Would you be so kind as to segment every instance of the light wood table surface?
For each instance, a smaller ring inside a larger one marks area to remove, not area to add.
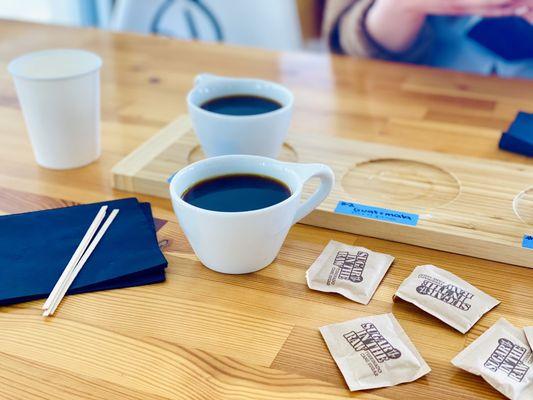
[[[264,270],[247,276],[227,276],[205,269],[196,259],[174,218],[168,200],[137,196],[152,203],[156,217],[167,221],[157,233],[169,262],[166,283],[155,285],[67,297],[54,318],[44,320],[39,313],[42,300],[0,308],[0,399],[307,399],[355,397],[373,399],[490,399],[502,397],[483,380],[451,366],[450,359],[502,316],[517,326],[533,325],[533,270],[376,239],[299,225],[293,228],[276,261]],[[497,150],[498,137],[519,110],[533,112],[533,81],[487,78],[420,67],[303,53],[280,53],[244,48],[173,40],[3,21],[0,29],[0,212],[10,213],[131,196],[111,189],[110,167],[186,109],[184,98],[196,73],[204,72],[261,77],[281,82],[294,91],[297,100],[292,131],[306,131],[414,148],[532,164],[531,159]],[[103,154],[99,161],[85,168],[63,172],[41,169],[35,164],[12,83],[5,69],[9,60],[25,52],[52,47],[81,47],[102,55],[102,126]],[[431,367],[433,372],[415,382],[384,389],[349,393],[317,330],[321,325],[392,311]],[[445,268],[502,301],[501,305],[480,320],[465,336],[410,305],[390,301],[395,289],[416,265],[431,263]],[[368,307],[360,305],[336,295],[310,291],[305,284],[305,271],[330,239],[365,246],[397,257]]]

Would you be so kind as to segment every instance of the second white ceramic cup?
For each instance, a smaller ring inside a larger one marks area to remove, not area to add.
[[[100,154],[100,95],[99,72],[102,62],[98,56],[90,52],[76,49],[50,49],[26,54],[10,62],[8,69],[13,78],[36,160],[39,165],[53,169],[64,169],[81,167],[97,159]]]
[[[321,164],[304,164],[281,162],[270,158],[246,155],[229,155],[210,158],[189,165],[175,174],[170,183],[170,193],[173,207],[181,227],[198,258],[207,267],[219,272],[234,274],[250,273],[263,268],[271,263],[277,255],[291,226],[302,219],[314,209],[328,196],[334,183],[334,174],[328,166]],[[238,212],[221,212],[202,209],[185,202],[181,196],[193,185],[206,179],[222,175],[243,174],[255,174],[271,177],[284,183],[290,188],[291,196],[285,200],[272,206],[252,211]],[[313,195],[302,203],[300,201],[304,184],[313,177],[320,178],[320,185]]]
[[[274,158],[279,155],[283,142],[287,135],[291,119],[293,106],[293,95],[287,88],[274,82],[257,79],[245,78],[232,78],[217,76],[209,74],[202,74],[196,77],[194,87],[187,96],[188,109],[195,132],[207,157],[234,154],[242,154],[257,155]],[[205,110],[201,106],[208,101],[216,98],[234,95],[250,95],[270,99],[280,103],[282,107],[276,110],[262,114],[238,116],[221,114]]]

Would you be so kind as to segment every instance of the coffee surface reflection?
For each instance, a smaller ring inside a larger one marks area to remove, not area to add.
[[[256,210],[268,207],[284,201],[291,196],[291,192],[287,185],[273,178],[261,175],[251,174],[232,174],[215,177],[201,181],[197,183],[185,191],[181,198],[187,203],[200,208],[212,211],[227,212],[239,212]]]
[[[201,105],[201,108],[208,111],[220,114],[238,116],[247,116],[268,113],[279,109],[283,106],[278,102],[269,98],[249,95],[232,95],[230,96],[218,97],[207,101]]]

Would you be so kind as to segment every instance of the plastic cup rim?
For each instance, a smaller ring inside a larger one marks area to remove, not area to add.
[[[79,77],[90,74],[100,69],[102,65],[102,59],[96,54],[87,50],[66,48],[59,48],[55,49],[49,49],[36,51],[23,54],[10,61],[7,68],[9,73],[14,77],[27,80],[38,81],[49,81],[69,79]],[[76,52],[83,53],[92,57],[93,57],[93,65],[77,72],[49,77],[40,77],[30,76],[27,74],[23,74],[18,71],[17,64],[25,61],[37,55],[42,55],[48,53],[60,53],[63,52],[70,52],[74,53]]]

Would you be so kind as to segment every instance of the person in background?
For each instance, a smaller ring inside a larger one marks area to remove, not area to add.
[[[328,0],[325,12],[323,32],[332,51],[346,55],[416,63],[484,74],[533,78],[533,0]]]

